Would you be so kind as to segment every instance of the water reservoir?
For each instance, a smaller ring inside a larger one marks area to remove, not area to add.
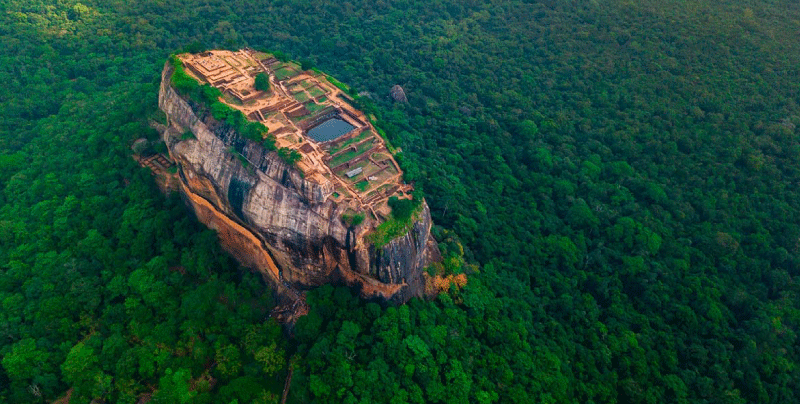
[[[349,123],[339,118],[331,118],[309,130],[308,129],[307,135],[317,142],[326,142],[337,138],[351,131],[355,127]]]

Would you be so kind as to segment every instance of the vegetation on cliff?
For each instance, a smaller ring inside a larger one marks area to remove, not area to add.
[[[408,233],[413,225],[418,219],[418,215],[422,208],[422,199],[421,192],[416,192],[411,199],[400,199],[393,197],[389,199],[388,204],[392,208],[391,217],[382,223],[371,233],[367,235],[366,239],[376,247],[380,248],[386,245],[392,240],[400,236]]]
[[[298,161],[300,157],[296,151],[282,148],[278,151],[273,136],[266,136],[267,128],[261,123],[248,120],[242,112],[231,107],[219,100],[222,94],[219,89],[207,84],[201,84],[195,79],[186,73],[179,59],[173,55],[168,59],[174,70],[171,79],[171,84],[180,95],[194,102],[194,107],[209,111],[214,119],[227,124],[243,137],[260,144],[268,150],[276,150],[281,158],[288,164],[292,165]],[[195,111],[199,114],[203,111]]]
[[[290,351],[297,360],[289,402],[604,402],[797,403],[800,311],[800,198],[798,82],[800,5],[790,1],[500,1],[368,2],[277,1],[263,6],[219,0],[172,2],[6,0],[0,7],[0,81],[5,85],[0,104],[0,402],[49,402],[72,388],[75,403],[101,396],[106,402],[134,402],[145,393],[162,402],[275,402],[282,387],[282,370],[270,376]],[[128,158],[130,142],[145,135],[156,138],[146,121],[156,109],[156,93],[165,56],[196,40],[214,47],[267,46],[313,61],[375,104],[374,112],[394,145],[401,148],[406,178],[424,185],[435,221],[458,234],[442,245],[445,262],[452,272],[469,270],[459,258],[463,244],[466,261],[481,264],[463,290],[389,309],[354,299],[347,290],[324,287],[310,293],[311,313],[297,323],[294,339],[286,340],[264,319],[270,304],[258,279],[241,271],[216,247],[215,238],[192,221],[178,200],[161,197],[148,173]],[[386,96],[395,83],[404,87],[410,103],[395,103]]]

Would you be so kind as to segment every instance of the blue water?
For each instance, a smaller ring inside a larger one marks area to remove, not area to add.
[[[332,118],[313,128],[307,132],[307,135],[317,142],[326,142],[337,138],[351,131],[355,127],[347,122],[337,118]]]

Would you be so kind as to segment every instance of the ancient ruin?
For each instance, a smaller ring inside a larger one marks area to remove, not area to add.
[[[327,80],[324,74],[311,71],[301,71],[300,66],[291,62],[282,62],[268,54],[247,50],[234,51],[217,50],[198,54],[178,55],[189,73],[202,83],[207,83],[221,90],[225,104],[241,111],[251,120],[263,123],[269,130],[268,135],[276,137],[277,146],[297,150],[303,156],[296,166],[308,180],[320,183],[331,180],[335,185],[331,197],[338,202],[350,204],[354,210],[369,212],[377,220],[385,219],[391,210],[386,203],[389,197],[408,198],[413,187],[402,182],[401,170],[368,118],[351,105],[352,98]],[[254,86],[256,74],[269,73],[271,84],[270,92],[257,91]],[[359,168],[358,175],[345,175]]]

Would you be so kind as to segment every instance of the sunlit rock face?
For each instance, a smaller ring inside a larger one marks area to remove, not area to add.
[[[438,249],[430,234],[431,222],[429,209],[425,204],[409,231],[378,249],[364,237],[376,227],[376,219],[368,215],[358,226],[347,226],[342,219],[349,206],[340,206],[330,197],[335,188],[331,182],[306,180],[297,169],[288,165],[274,152],[267,151],[258,143],[245,139],[207,114],[199,113],[201,109],[179,96],[170,85],[172,69],[168,63],[163,71],[158,104],[167,116],[168,124],[162,135],[171,157],[177,164],[181,192],[201,222],[218,231],[222,246],[244,265],[260,271],[278,290],[303,289],[327,283],[345,284],[357,288],[363,297],[402,302],[423,293],[422,269],[430,263],[431,252]]]

